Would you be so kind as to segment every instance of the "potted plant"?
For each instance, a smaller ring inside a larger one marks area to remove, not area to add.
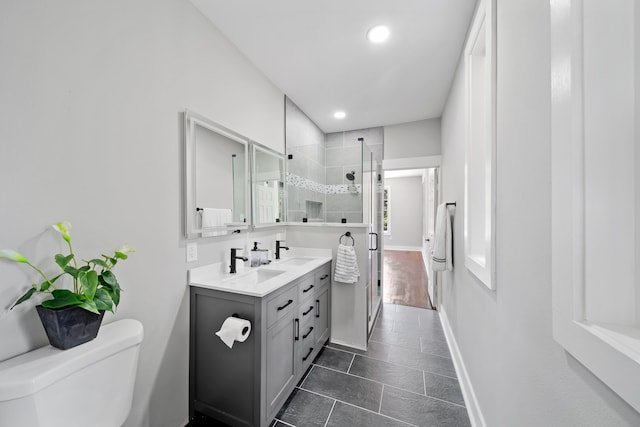
[[[22,254],[14,250],[0,250],[0,258],[27,265],[37,272],[44,280],[39,284],[33,284],[31,288],[15,302],[11,309],[28,300],[35,294],[48,294],[51,298],[43,301],[36,308],[52,346],[64,349],[70,348],[91,340],[96,337],[105,311],[113,312],[120,302],[121,289],[115,275],[112,270],[120,260],[125,260],[134,249],[126,245],[115,251],[113,256],[104,255],[100,258],[82,260],[83,265],[79,265],[72,247],[70,232],[71,225],[65,221],[51,225],[62,237],[67,244],[69,255],[55,254],[54,260],[61,270],[60,274],[49,278],[40,268],[33,264]],[[71,276],[73,285],[73,290],[56,287],[63,276]]]

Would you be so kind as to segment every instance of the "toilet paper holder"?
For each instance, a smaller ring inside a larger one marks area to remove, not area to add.
[[[242,331],[242,334],[246,334],[249,328],[248,327],[244,327]],[[237,313],[233,313],[231,316],[231,317],[240,318],[238,314]]]

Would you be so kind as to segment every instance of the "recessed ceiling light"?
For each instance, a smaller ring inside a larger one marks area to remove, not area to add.
[[[334,117],[337,119],[342,119],[346,117],[346,113],[343,111],[338,111],[334,113]]]
[[[367,34],[368,39],[373,43],[380,43],[386,41],[390,34],[389,28],[383,25],[379,25],[370,29]]]

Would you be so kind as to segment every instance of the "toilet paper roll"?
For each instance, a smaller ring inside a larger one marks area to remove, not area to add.
[[[228,317],[224,321],[220,330],[215,333],[229,348],[232,348],[235,341],[244,342],[250,334],[251,330],[251,322],[245,319],[234,317]]]

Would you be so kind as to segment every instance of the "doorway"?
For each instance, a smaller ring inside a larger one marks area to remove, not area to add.
[[[433,282],[434,275],[430,268],[429,256],[431,252],[435,223],[434,219],[438,197],[438,179],[439,169],[435,167],[418,169],[388,170],[384,171],[383,222],[383,275],[385,284],[382,302],[422,308],[435,309],[436,303],[435,298],[436,288]]]

